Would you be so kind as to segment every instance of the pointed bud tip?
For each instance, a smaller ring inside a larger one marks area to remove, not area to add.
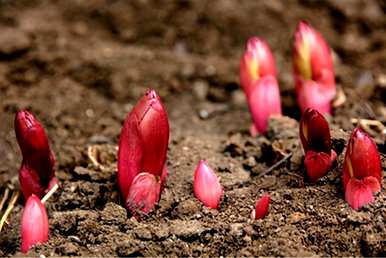
[[[310,150],[317,152],[324,152],[330,155],[332,146],[331,139],[330,130],[329,125],[327,121],[321,113],[315,109],[311,108],[307,108],[303,114],[301,118],[299,129],[299,133],[303,148],[306,152]]]
[[[268,194],[264,194],[256,203],[255,208],[252,212],[251,214],[251,218],[256,220],[264,218],[268,213],[269,209],[270,199],[270,195]]]
[[[147,89],[145,93],[144,98],[146,98],[148,102],[150,105],[154,105],[156,103],[161,101],[160,97],[159,96],[155,90],[151,88]]]
[[[218,208],[223,192],[223,189],[219,181],[219,179],[212,169],[207,165],[205,160],[201,160],[197,166],[195,171],[194,178],[194,192],[196,197],[206,206],[214,209]]]
[[[18,141],[20,147],[24,156],[25,152],[35,150],[45,150],[49,149],[47,136],[45,131],[43,127],[33,114],[25,110],[16,112],[15,121],[15,127],[16,137]]]
[[[330,103],[336,94],[335,78],[332,59],[329,46],[321,34],[305,21],[301,21],[298,25],[295,32],[293,47],[293,73],[296,86],[298,104],[303,112],[308,107],[313,107],[324,113],[331,113],[331,105]]]
[[[297,26],[296,31],[303,32],[304,32],[309,29],[313,29],[311,25],[310,25],[308,21],[304,20],[303,20],[299,21],[299,22]]]
[[[274,58],[272,53],[267,43],[263,39],[256,37],[252,37],[247,40],[245,51],[241,59],[240,66],[240,83],[246,95],[249,96],[251,92],[254,87],[253,84],[258,80],[266,76],[272,76],[276,77],[276,71]]]
[[[21,110],[17,112],[15,118],[15,125],[16,125],[21,128],[31,128],[36,123],[36,119],[29,111],[25,110]]]

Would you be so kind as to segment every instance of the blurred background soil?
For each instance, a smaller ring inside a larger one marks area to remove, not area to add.
[[[131,1],[83,0],[49,1],[2,0],[0,6],[0,186],[15,179],[21,159],[13,128],[14,113],[20,109],[30,109],[46,127],[57,161],[57,174],[62,186],[47,204],[50,222],[50,239],[47,244],[38,246],[30,251],[30,255],[139,256],[272,256],[386,256],[386,195],[384,191],[378,194],[374,203],[357,212],[348,207],[343,198],[340,178],[345,144],[353,125],[351,118],[373,119],[386,123],[386,1],[364,0],[233,1],[229,0]],[[291,56],[292,36],[300,19],[306,20],[322,33],[333,49],[337,82],[347,98],[330,119],[334,146],[339,155],[333,171],[313,186],[303,180],[302,155],[299,145],[297,123],[299,112],[296,105],[291,72]],[[130,218],[121,204],[116,185],[116,145],[122,123],[126,115],[148,87],[154,87],[165,102],[171,125],[171,138],[168,156],[169,178],[157,209],[139,222]],[[275,55],[284,113],[289,116],[271,121],[269,135],[252,138],[248,132],[251,119],[238,80],[238,65],[246,40],[254,35],[265,38]],[[226,190],[219,210],[207,210],[194,198],[192,184],[194,168],[200,159],[205,159],[217,171]],[[0,256],[20,255],[19,225],[22,206],[21,199],[0,236]],[[255,202],[265,192],[271,193],[270,214],[264,220],[251,221],[249,216]],[[378,145],[385,169],[385,138],[376,127],[371,132]],[[268,168],[289,154],[288,158],[273,170]],[[87,154],[90,147],[97,163],[91,161]]]

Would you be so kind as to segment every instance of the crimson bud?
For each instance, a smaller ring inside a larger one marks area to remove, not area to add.
[[[255,208],[252,212],[251,214],[251,218],[256,220],[264,218],[268,213],[270,200],[270,195],[268,194],[264,194],[256,203]]]
[[[145,213],[149,213],[158,201],[160,196],[160,189],[162,185],[166,180],[167,170],[165,166],[169,135],[169,125],[167,115],[159,97],[154,90],[149,89],[128,115],[125,121],[120,135],[118,157],[118,183],[122,197],[126,200],[127,208],[134,214],[138,211]]]
[[[343,168],[343,183],[345,194],[345,198],[352,208],[356,210],[360,209],[361,207],[370,203],[374,200],[373,194],[381,190],[382,182],[382,173],[380,157],[375,144],[371,138],[360,128],[355,128],[352,133],[347,148]]]
[[[329,125],[321,113],[320,113],[315,109],[307,108],[303,114],[300,123],[300,127],[299,134],[305,154],[305,158],[304,162],[309,180],[313,182],[324,176],[331,168],[332,164],[336,158],[336,154],[332,147]]]
[[[19,178],[21,190],[26,201],[31,194],[37,195],[40,199],[49,189],[58,182],[55,176],[55,159],[49,145],[47,136],[44,129],[38,120],[34,116],[33,114],[27,111],[20,111],[16,113],[15,122],[15,127],[16,137],[22,153],[23,158],[20,170],[19,171]]]

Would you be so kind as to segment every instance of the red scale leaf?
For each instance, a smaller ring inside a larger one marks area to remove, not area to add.
[[[262,219],[268,214],[270,201],[270,195],[266,194],[265,193],[256,203],[255,208],[252,212],[251,214],[251,218],[256,220],[261,219]]]
[[[43,204],[40,200],[36,195],[32,194],[27,200],[23,213],[22,217],[21,226],[21,251],[26,254],[30,248],[34,245],[40,243],[44,243],[48,241],[49,226],[48,222],[48,218],[46,210]]]
[[[380,156],[376,146],[372,139],[360,128],[355,128],[352,133],[347,147],[343,167],[343,184],[345,191],[345,198],[352,208],[357,210],[373,201],[373,193],[380,191],[382,184],[382,173]]]

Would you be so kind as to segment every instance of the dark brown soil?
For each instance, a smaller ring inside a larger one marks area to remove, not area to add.
[[[17,174],[21,158],[13,131],[13,118],[16,110],[26,108],[35,113],[47,129],[57,160],[57,175],[62,187],[47,204],[50,221],[50,241],[30,251],[29,255],[138,256],[349,256],[386,256],[386,191],[378,194],[374,203],[355,213],[343,199],[340,177],[345,143],[352,128],[351,118],[365,118],[386,121],[385,97],[386,43],[386,2],[373,0],[321,1],[316,0],[282,1],[181,0],[177,1],[105,1],[101,0],[31,1],[16,0],[0,2],[0,186],[4,184]],[[347,95],[347,101],[335,113],[332,122],[334,146],[339,155],[333,171],[313,186],[303,180],[302,153],[299,145],[297,123],[299,112],[295,104],[290,59],[292,34],[299,19],[306,19],[324,35],[335,51],[337,82]],[[123,119],[148,86],[156,88],[166,105],[171,125],[171,139],[168,156],[169,178],[157,209],[139,222],[130,218],[120,202],[116,184],[116,145]],[[253,34],[266,38],[275,54],[277,64],[285,114],[291,117],[272,121],[268,137],[249,137],[250,117],[238,83],[238,64],[246,39]],[[225,191],[220,210],[205,209],[194,197],[192,189],[193,170],[200,159],[205,159],[220,175]],[[0,256],[20,255],[19,224],[22,206],[20,201],[0,237]],[[269,214],[264,220],[251,221],[249,216],[255,202],[264,192],[270,192],[272,200]],[[374,131],[385,169],[386,146],[381,134]],[[267,172],[268,168],[289,153],[293,155],[275,169]],[[100,165],[93,164],[86,153],[90,145]]]

